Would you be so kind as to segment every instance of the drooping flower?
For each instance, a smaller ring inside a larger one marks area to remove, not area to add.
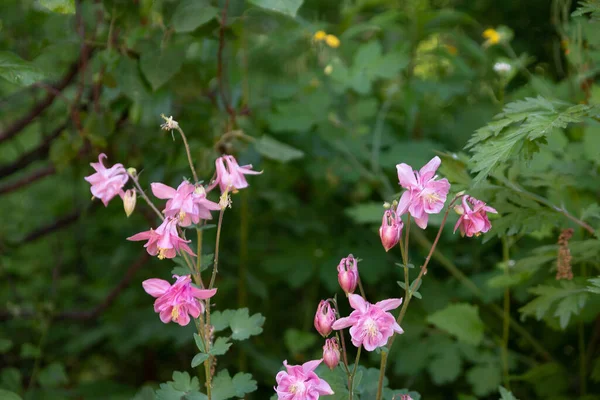
[[[359,276],[357,265],[357,261],[351,253],[348,257],[342,258],[337,268],[338,272],[338,281],[342,289],[347,295],[352,294],[355,290],[358,282]]]
[[[333,330],[339,330],[350,327],[350,332],[352,343],[357,347],[363,346],[368,351],[372,351],[379,347],[385,346],[388,340],[393,334],[394,331],[400,334],[404,332],[398,324],[392,314],[386,311],[399,307],[403,300],[394,298],[381,301],[375,304],[371,304],[358,295],[352,293],[349,297],[350,306],[355,310],[347,317],[338,319],[333,325]]]
[[[178,218],[178,222],[180,226],[185,227],[191,225],[192,223],[197,224],[202,219],[212,219],[211,210],[220,210],[220,206],[216,203],[211,201],[206,198],[206,192],[202,186],[196,186],[184,180],[176,190],[171,187],[161,183],[151,183],[152,193],[158,198],[163,199],[169,199],[163,212],[168,217]]]
[[[443,208],[450,186],[448,179],[437,179],[435,173],[441,163],[440,158],[436,156],[418,171],[414,171],[409,165],[403,163],[396,165],[400,185],[406,189],[401,198],[396,213],[403,214],[404,210],[408,210],[418,226],[423,229],[427,228],[428,214],[438,214]]]
[[[335,311],[327,300],[321,300],[318,306],[314,319],[314,324],[315,328],[323,337],[327,337],[332,331],[332,326],[335,321]]]
[[[129,179],[127,172],[122,164],[118,163],[107,169],[103,164],[103,160],[108,157],[103,153],[99,155],[97,163],[90,163],[96,172],[93,174],[84,178],[88,182],[91,184],[91,192],[95,198],[99,198],[106,207],[112,198],[118,194],[122,197],[124,193],[122,189]]]
[[[191,255],[195,255],[187,244],[191,240],[185,240],[179,237],[177,229],[177,219],[168,216],[159,227],[155,230],[144,231],[127,238],[127,240],[134,241],[140,241],[145,240],[149,241],[144,245],[151,256],[157,255],[159,259],[170,258],[174,258],[181,249]]]
[[[230,155],[225,155],[220,157],[215,161],[216,169],[216,178],[209,188],[213,188],[217,183],[219,186],[221,191],[242,189],[248,187],[248,184],[244,175],[248,174],[252,174],[254,175],[263,173],[260,171],[255,171],[251,169],[252,165],[239,166],[236,159]]]
[[[497,213],[495,209],[486,205],[486,203],[468,195],[464,195],[462,198],[462,205],[457,205],[454,209],[460,216],[454,228],[454,233],[458,229],[460,229],[461,235],[469,237],[478,236],[482,233],[488,232],[492,228],[486,212]],[[473,210],[469,205],[469,202],[473,206]]]
[[[397,245],[400,239],[403,226],[403,222],[399,215],[397,215],[395,211],[391,210],[386,210],[382,218],[382,223],[379,232],[382,244],[386,251],[387,252],[392,248]]]
[[[340,358],[340,351],[338,342],[336,338],[329,338],[331,339],[326,339],[325,344],[323,347],[323,359],[325,364],[332,370],[339,364]]]
[[[156,298],[154,305],[154,311],[159,313],[160,318],[163,323],[175,322],[182,326],[187,325],[190,321],[190,315],[194,318],[198,318],[200,314],[204,312],[204,305],[202,301],[216,295],[217,289],[204,290],[194,287],[191,283],[191,279],[190,275],[181,276],[173,275],[176,281],[173,285],[164,280],[155,278],[146,280],[142,282],[142,286],[147,293]]]
[[[136,191],[132,189],[128,189],[127,191],[126,189],[123,199],[124,209],[127,217],[128,217],[132,214],[135,209],[136,203],[137,193]]]
[[[279,400],[318,400],[320,395],[332,395],[334,393],[329,384],[324,380],[318,377],[314,371],[323,359],[309,361],[301,365],[288,365],[286,360],[283,363],[287,371],[280,371],[276,377],[277,387],[274,388],[277,394]]]

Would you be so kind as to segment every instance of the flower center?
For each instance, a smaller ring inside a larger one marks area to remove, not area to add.
[[[429,193],[424,196],[428,203],[430,204],[441,201],[441,198],[437,193],[433,192],[434,193]]]
[[[175,305],[172,310],[171,315],[173,321],[176,323],[179,317],[179,306]]]
[[[375,337],[378,333],[379,331],[377,326],[374,320],[373,319],[369,319],[365,322],[364,327],[365,331],[366,330],[367,335],[371,337]]]
[[[301,382],[297,382],[293,384],[292,384],[289,389],[289,392],[293,394],[299,393],[303,393],[303,392],[305,388],[303,383]]]
[[[180,222],[181,222],[185,219],[186,215],[186,212],[182,211],[180,211],[178,217]]]
[[[162,260],[166,257],[165,254],[165,253],[167,249],[161,248],[159,246],[158,250],[158,254],[157,255],[158,259]]]

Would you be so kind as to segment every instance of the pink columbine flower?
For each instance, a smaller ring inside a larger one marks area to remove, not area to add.
[[[220,157],[215,161],[216,169],[216,178],[212,185],[208,187],[211,189],[218,184],[221,191],[242,189],[248,187],[248,184],[244,175],[247,174],[261,174],[262,171],[252,171],[252,165],[239,166],[236,159],[230,155],[225,155]]]
[[[90,163],[96,172],[93,174],[84,178],[87,181],[91,184],[91,192],[95,198],[100,198],[106,207],[111,199],[118,194],[122,197],[124,196],[123,188],[129,178],[127,172],[122,164],[118,163],[107,169],[103,164],[103,159],[108,157],[103,153],[99,155],[97,163]]]
[[[153,256],[158,255],[158,259],[170,258],[174,258],[181,249],[191,255],[195,255],[187,244],[191,240],[185,240],[179,237],[177,229],[177,219],[168,216],[159,227],[155,230],[144,231],[127,238],[127,240],[136,241],[149,240],[144,246],[147,250],[149,254]]]
[[[347,295],[352,294],[355,290],[358,282],[359,276],[357,265],[357,261],[351,253],[348,257],[342,258],[337,268],[338,272],[338,281],[342,289]]]
[[[340,358],[340,352],[339,345],[336,338],[329,338],[331,339],[326,339],[325,344],[323,347],[323,359],[325,364],[332,370],[339,364]]]
[[[332,331],[332,326],[336,319],[335,314],[335,309],[331,307],[329,301],[325,300],[321,300],[318,306],[314,319],[314,327],[323,337],[327,337]]]
[[[403,222],[399,215],[397,215],[395,211],[391,210],[386,210],[383,215],[382,222],[379,232],[382,244],[387,253],[392,248],[397,245],[400,239],[403,226]]]
[[[385,346],[388,340],[393,334],[394,331],[400,334],[404,332],[388,310],[395,309],[401,305],[402,299],[393,298],[381,301],[375,304],[371,304],[366,301],[359,295],[353,294],[349,296],[350,305],[355,310],[347,317],[338,319],[333,325],[333,330],[340,330],[351,326],[350,331],[352,343],[357,347],[363,346],[368,351],[372,351],[376,348]]]
[[[160,318],[163,323],[175,322],[182,326],[187,325],[190,321],[190,315],[194,318],[198,318],[200,314],[204,312],[204,305],[202,301],[215,295],[218,289],[204,290],[192,286],[190,275],[182,276],[172,275],[177,281],[172,285],[164,280],[155,278],[146,280],[142,282],[142,286],[147,293],[156,298],[154,305],[154,311],[159,313]]]
[[[274,388],[277,394],[279,400],[318,400],[320,395],[332,395],[334,393],[329,384],[324,380],[318,377],[314,371],[323,359],[309,361],[301,365],[288,365],[286,360],[283,363],[287,371],[280,371],[276,377],[277,387]]]
[[[176,190],[171,187],[161,183],[151,183],[152,193],[158,198],[163,199],[169,199],[163,212],[168,217],[175,217],[179,219],[179,225],[183,227],[191,225],[192,223],[197,224],[202,219],[213,219],[210,210],[220,210],[220,206],[216,203],[211,201],[206,198],[206,192],[202,186],[196,186],[184,180]]]
[[[435,173],[441,163],[440,158],[436,156],[418,171],[414,171],[409,165],[402,163],[396,166],[400,185],[406,189],[400,200],[399,210],[403,210],[407,208],[418,226],[423,229],[427,228],[428,214],[437,214],[442,210],[451,185],[446,178],[437,180]]]
[[[495,209],[486,205],[486,203],[468,195],[464,195],[462,198],[462,205],[456,205],[455,210],[460,216],[454,228],[454,232],[460,228],[461,235],[469,237],[478,236],[482,233],[488,232],[491,228],[491,225],[486,212],[497,213]],[[473,207],[473,209],[469,206],[469,202]]]

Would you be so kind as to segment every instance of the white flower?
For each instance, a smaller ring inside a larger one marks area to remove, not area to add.
[[[165,115],[161,114],[161,117],[165,120],[165,124],[161,124],[161,128],[166,131],[171,130],[178,129],[179,126],[177,121],[173,120],[173,117],[171,116],[167,118]]]
[[[496,62],[493,67],[494,71],[501,75],[506,74],[510,72],[512,68],[511,64],[504,62]]]

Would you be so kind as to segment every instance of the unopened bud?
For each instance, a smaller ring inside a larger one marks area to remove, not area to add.
[[[340,263],[339,263],[337,268],[338,272],[338,281],[343,291],[348,295],[354,293],[357,286],[358,282],[359,275],[357,265],[358,261],[350,254],[348,257],[341,259]]]
[[[383,246],[386,252],[398,244],[401,234],[403,226],[402,219],[398,218],[395,212],[391,210],[386,210],[384,213],[381,226],[379,230],[380,238]]]
[[[204,187],[201,185],[199,185],[195,187],[194,193],[198,195],[204,196],[206,195],[206,191]]]
[[[383,208],[386,209],[386,210],[391,208],[391,204],[388,202],[384,202],[383,204]]]
[[[131,167],[130,167],[126,169],[128,170],[127,171],[128,175],[133,176],[131,177],[136,177],[137,175],[137,170],[135,168]]]
[[[319,304],[315,315],[314,322],[315,329],[324,337],[327,337],[332,331],[332,326],[336,319],[335,314],[335,310],[331,306],[327,300],[321,300]]]
[[[325,345],[323,347],[323,359],[325,364],[332,370],[339,364],[340,358],[340,351],[338,343],[336,338],[326,339]]]
[[[124,209],[127,217],[129,217],[133,212],[135,208],[136,204],[136,199],[137,195],[135,190],[131,189],[127,189],[125,193],[123,199]]]

